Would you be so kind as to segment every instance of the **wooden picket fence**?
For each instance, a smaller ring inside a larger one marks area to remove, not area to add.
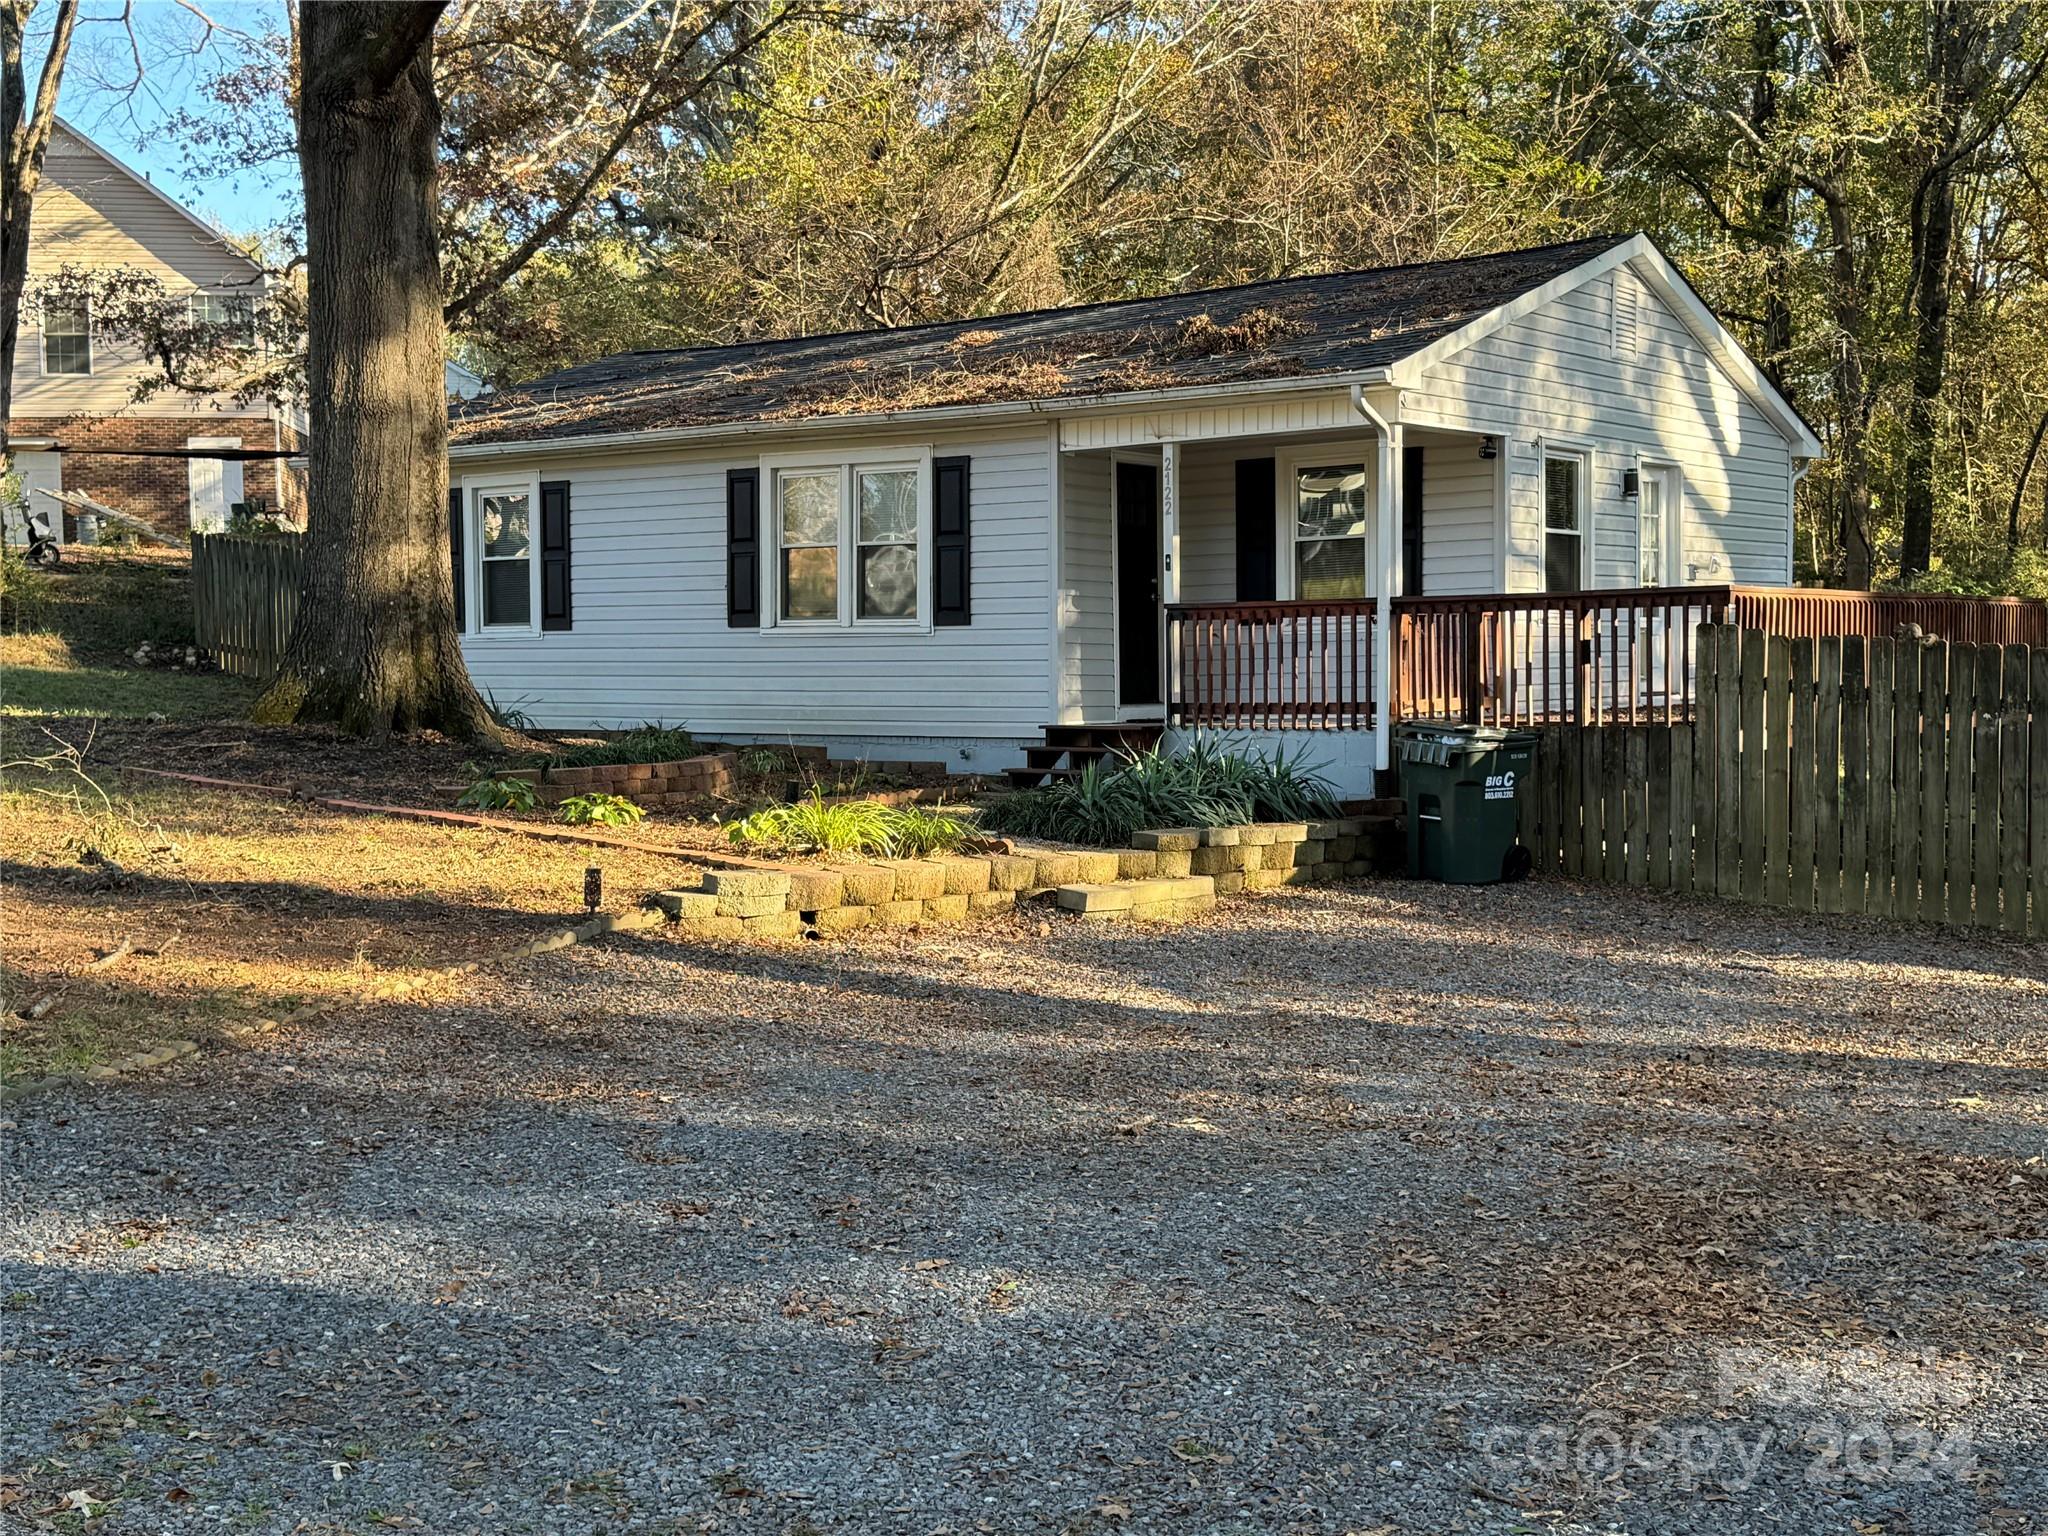
[[[1532,783],[1521,798],[1522,838],[1541,872],[1729,897],[1804,911],[1860,913],[1994,927],[2048,937],[2048,649],[1848,636],[1797,640],[1724,624],[1700,628],[1695,719],[1667,726],[1545,727]]]
[[[268,678],[276,669],[296,619],[304,560],[304,536],[295,534],[259,535],[192,534],[192,585],[198,648],[214,656],[223,671],[260,679]]]

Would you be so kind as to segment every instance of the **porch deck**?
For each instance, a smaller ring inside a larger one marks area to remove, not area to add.
[[[1568,594],[1498,594],[1393,599],[1392,720],[1451,719],[1510,726],[1553,724],[1669,724],[1691,718],[1695,646],[1701,623],[1733,623],[1795,639],[1843,635],[1890,636],[1907,624],[1953,642],[2048,645],[2048,605],[2035,601],[1715,585],[1614,589]],[[1369,600],[1177,604],[1167,608],[1169,722],[1175,726],[1257,731],[1370,730],[1379,718],[1373,691],[1376,608]]]

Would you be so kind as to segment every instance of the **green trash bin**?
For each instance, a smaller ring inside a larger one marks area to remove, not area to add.
[[[1523,879],[1533,864],[1527,851],[1516,843],[1517,802],[1532,769],[1537,737],[1531,732],[1451,722],[1420,721],[1397,726],[1395,743],[1407,816],[1408,874],[1458,884],[1482,884]]]

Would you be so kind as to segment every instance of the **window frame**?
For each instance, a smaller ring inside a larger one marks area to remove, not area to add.
[[[84,314],[84,335],[86,351],[86,366],[83,372],[66,371],[52,372],[49,367],[48,343],[51,335],[47,322],[48,304],[41,305],[37,311],[39,376],[53,378],[70,378],[93,377],[96,372],[96,348],[94,338],[93,309],[91,300],[88,296],[78,307]]]
[[[1303,542],[1333,542],[1321,539],[1301,540],[1298,536],[1298,479],[1303,468],[1358,464],[1366,477],[1365,529],[1358,538],[1364,546],[1362,595],[1358,598],[1328,599],[1324,601],[1372,601],[1376,599],[1375,536],[1379,507],[1378,484],[1378,443],[1372,437],[1293,447],[1276,455],[1276,591],[1281,601],[1299,601],[1298,546]]]
[[[1592,502],[1593,454],[1589,447],[1553,442],[1543,442],[1539,456],[1538,491],[1538,520],[1540,532],[1540,547],[1538,557],[1539,591],[1548,595],[1569,596],[1573,593],[1553,592],[1548,583],[1550,541],[1554,534],[1563,534],[1565,530],[1553,530],[1548,523],[1548,468],[1552,461],[1569,462],[1576,467],[1575,506],[1577,527],[1569,534],[1578,539],[1578,593],[1594,590],[1592,559],[1593,506]]]
[[[761,456],[760,462],[764,557],[761,561],[761,632],[800,635],[856,630],[865,633],[925,634],[934,631],[933,478],[931,444],[893,445]],[[858,493],[859,475],[894,470],[914,473],[917,597],[915,613],[907,616],[869,617],[860,616]],[[831,619],[793,619],[782,616],[782,572],[785,547],[783,541],[783,491],[784,478],[804,474],[834,475],[838,492],[836,614]]]
[[[540,557],[541,522],[540,473],[527,476],[484,474],[463,477],[465,638],[488,641],[536,639],[542,632]],[[487,495],[522,494],[528,496],[529,528],[526,559],[529,569],[529,615],[527,624],[485,624],[484,547],[481,524],[482,502]]]
[[[1676,586],[1689,584],[1682,578],[1682,510],[1684,502],[1684,479],[1681,466],[1670,460],[1640,459],[1638,463],[1638,504],[1636,510],[1636,564],[1638,581],[1644,585]],[[1646,489],[1653,481],[1659,484],[1666,504],[1661,510],[1662,572],[1656,582],[1642,583],[1642,535]]]
[[[187,295],[187,319],[196,326],[208,326],[222,323],[202,318],[196,311],[201,301],[209,300],[232,304],[238,302],[242,305],[246,326],[246,337],[237,339],[236,345],[250,352],[258,350],[253,297],[242,293],[200,289],[196,289]]]

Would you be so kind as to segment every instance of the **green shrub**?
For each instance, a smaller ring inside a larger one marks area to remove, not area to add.
[[[481,774],[474,763],[465,764],[465,770],[478,776],[458,799],[458,806],[469,809],[530,811],[535,808],[538,799],[536,786],[531,781],[521,778]]]
[[[626,797],[609,793],[593,792],[566,798],[559,805],[559,819],[569,825],[590,825],[629,826],[638,823],[644,815],[643,807]]]
[[[972,826],[955,815],[924,807],[896,808],[865,800],[827,803],[815,788],[809,797],[791,804],[770,806],[728,826],[728,837],[737,845],[759,851],[816,851],[895,857],[915,857],[959,848],[975,831]]]
[[[1336,815],[1338,807],[1332,784],[1307,759],[1306,748],[1290,756],[1283,747],[1272,755],[1228,753],[1199,735],[1183,751],[1170,755],[1158,747],[1089,764],[1077,778],[1006,796],[985,808],[980,822],[986,829],[1054,840],[1115,847],[1127,846],[1132,833],[1147,828],[1228,826],[1260,821],[1292,821]]]
[[[639,727],[602,742],[562,748],[548,755],[548,764],[559,767],[602,766],[673,761],[698,755],[699,747],[687,730],[644,723]]]
[[[12,546],[0,547],[0,624],[10,631],[36,633],[49,627],[53,615],[55,599],[50,575],[28,564],[23,550]]]
[[[796,771],[799,765],[793,752],[786,748],[757,746],[738,753],[738,766],[743,773],[757,776]]]

